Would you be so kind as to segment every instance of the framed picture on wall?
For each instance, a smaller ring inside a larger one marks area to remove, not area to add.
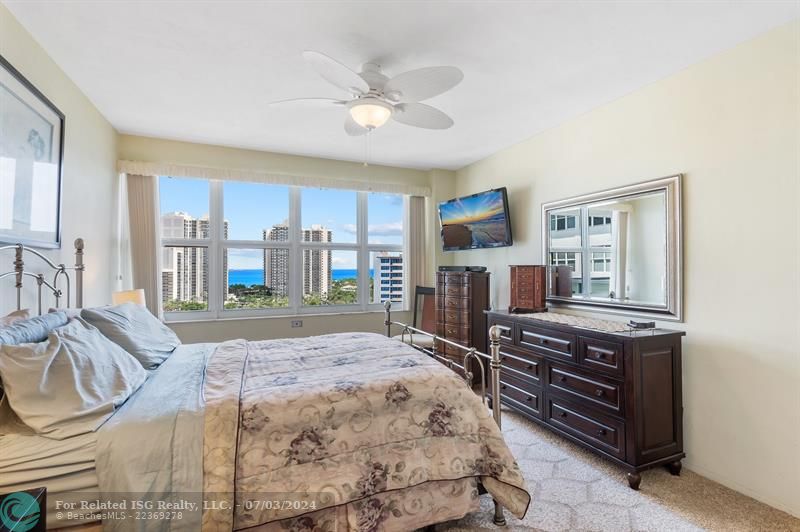
[[[61,187],[65,121],[63,113],[0,55],[0,244],[12,244],[21,243],[31,247],[60,248]]]

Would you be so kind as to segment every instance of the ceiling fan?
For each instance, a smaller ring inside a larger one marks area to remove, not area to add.
[[[386,123],[390,118],[407,125],[430,129],[447,129],[455,123],[447,114],[433,107],[419,102],[434,97],[455,87],[463,78],[463,74],[458,68],[450,66],[427,67],[400,74],[390,79],[382,73],[379,65],[372,63],[364,63],[361,73],[357,73],[329,56],[316,51],[305,51],[302,56],[324,79],[333,85],[350,93],[352,99],[320,98],[297,98],[272,102],[273,104],[295,102],[325,103],[345,107],[349,110],[344,126],[346,133],[352,136],[364,135]]]

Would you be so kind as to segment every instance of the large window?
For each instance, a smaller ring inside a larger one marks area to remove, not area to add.
[[[163,264],[162,269],[163,305],[170,319],[230,317],[241,315],[295,314],[324,312],[376,310],[386,300],[402,304],[405,281],[403,262],[403,219],[405,197],[398,195],[237,182],[161,177],[160,184]]]

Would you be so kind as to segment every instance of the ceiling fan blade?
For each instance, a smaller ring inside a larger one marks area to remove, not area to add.
[[[419,103],[406,103],[396,105],[392,118],[401,123],[412,126],[429,129],[448,129],[455,123],[447,114],[433,107]]]
[[[345,121],[344,128],[346,133],[351,136],[359,136],[367,134],[368,130],[359,125],[352,117],[348,111],[347,117]]]
[[[369,84],[355,72],[346,66],[332,58],[319,52],[313,51],[303,51],[303,58],[326,80],[332,84],[350,93],[359,94],[366,94],[369,90]]]
[[[289,103],[299,103],[322,104],[344,105],[348,101],[333,98],[315,97],[310,98],[294,98],[275,101],[269,102],[268,105],[273,105]]]
[[[384,88],[384,94],[391,100],[401,102],[416,102],[434,97],[451,89],[460,83],[464,76],[460,69],[450,66],[441,66],[437,67],[428,67],[407,72],[396,76],[388,81]]]

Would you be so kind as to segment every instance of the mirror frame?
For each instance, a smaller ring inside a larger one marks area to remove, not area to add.
[[[665,193],[666,227],[666,258],[667,284],[665,305],[626,304],[556,296],[550,296],[550,282],[547,283],[547,302],[553,306],[578,310],[609,313],[662,320],[683,321],[683,254],[681,189],[682,173],[671,176],[555,201],[542,203],[542,262],[548,266],[549,273],[550,231],[548,216],[549,211],[585,206],[592,203],[662,191]]]

